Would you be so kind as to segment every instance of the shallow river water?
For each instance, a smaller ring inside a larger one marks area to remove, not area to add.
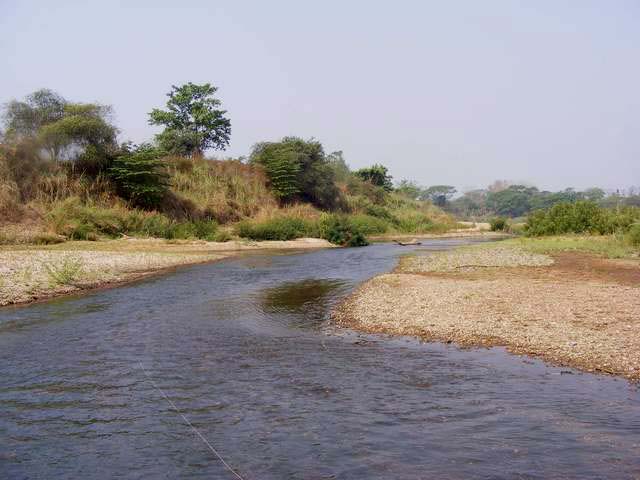
[[[0,309],[0,478],[22,479],[95,478],[235,478],[174,410],[145,372],[244,479],[339,479],[640,478],[640,391],[625,380],[585,374],[510,355],[499,349],[460,350],[453,345],[425,344],[409,339],[389,339],[336,330],[327,325],[327,310],[361,281],[392,268],[407,248],[383,244],[359,249],[335,249],[288,255],[264,254],[185,268],[164,276],[120,288],[18,308]],[[418,247],[423,250],[447,248],[460,242],[439,239]]]

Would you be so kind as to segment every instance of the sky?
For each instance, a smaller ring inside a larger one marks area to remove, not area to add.
[[[423,185],[450,184],[462,189],[485,186],[500,178],[550,189],[601,187],[612,189],[640,184],[640,4],[637,0],[433,1],[195,1],[26,1],[0,0],[0,103],[22,98],[38,88],[51,88],[72,101],[95,101],[113,106],[121,140],[140,142],[152,139],[159,129],[147,124],[149,110],[163,106],[172,84],[212,82],[232,122],[231,145],[221,156],[246,156],[254,143],[292,135],[320,140],[327,152],[341,150],[352,169],[382,162],[396,180],[411,179]]]

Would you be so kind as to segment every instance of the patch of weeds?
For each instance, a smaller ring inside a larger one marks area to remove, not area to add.
[[[71,285],[79,279],[83,272],[83,260],[69,256],[65,256],[60,263],[45,263],[44,267],[48,275],[49,281],[52,286],[61,285]]]

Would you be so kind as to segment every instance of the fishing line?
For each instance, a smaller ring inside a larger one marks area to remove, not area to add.
[[[239,480],[244,480],[244,478],[230,466],[212,445],[178,408],[174,403],[155,382],[144,367],[141,361],[139,365],[147,378],[154,387],[168,402],[171,406],[182,418],[185,422],[200,438],[210,450],[231,473]]]

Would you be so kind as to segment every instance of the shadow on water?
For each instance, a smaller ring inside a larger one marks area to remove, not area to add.
[[[340,280],[318,279],[307,279],[302,281],[286,282],[276,287],[264,289],[259,295],[258,299],[264,313],[268,315],[290,315],[296,320],[292,322],[292,326],[305,327],[318,327],[325,322],[330,306],[348,290],[350,286],[347,282]]]
[[[127,287],[0,312],[0,478],[233,478],[176,413],[139,368],[140,363],[181,411],[246,479],[348,479],[635,478],[640,470],[640,393],[626,381],[551,367],[534,360],[509,355],[500,349],[459,349],[452,345],[428,344],[405,338],[392,339],[324,328],[330,308],[361,281],[393,268],[400,255],[417,250],[380,243],[366,248],[325,250],[291,255],[262,254],[206,265],[197,265]],[[441,250],[461,244],[460,239],[423,242],[421,250]]]

